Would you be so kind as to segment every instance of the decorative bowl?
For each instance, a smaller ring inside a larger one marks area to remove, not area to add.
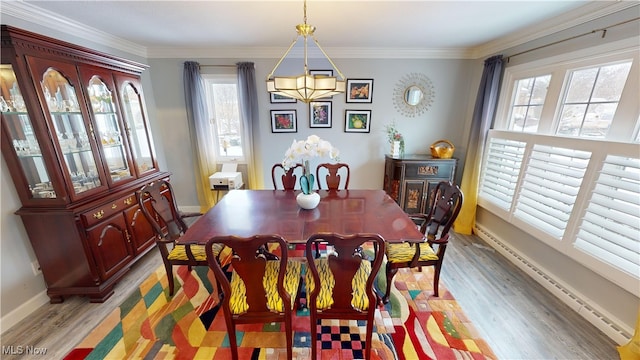
[[[448,159],[452,157],[455,150],[455,146],[451,142],[447,140],[439,140],[434,142],[430,147],[431,154],[433,158]]]

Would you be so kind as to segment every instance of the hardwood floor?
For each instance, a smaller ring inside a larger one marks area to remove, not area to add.
[[[488,343],[500,359],[619,359],[615,343],[512,264],[478,237],[455,234],[448,249],[442,271],[441,280],[452,293],[480,334]],[[135,265],[115,289],[115,294],[103,304],[91,304],[86,298],[74,297],[67,299],[61,304],[46,304],[24,320],[3,334],[1,341],[3,348],[2,359],[61,359],[95,327],[99,322],[125,299],[130,291],[137,287],[150,273],[161,265],[161,259],[155,249]],[[10,345],[15,351],[20,345],[24,349],[28,346],[46,349],[46,356],[7,355]]]

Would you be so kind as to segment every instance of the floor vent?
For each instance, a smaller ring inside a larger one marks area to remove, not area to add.
[[[487,242],[503,255],[509,259],[517,266],[528,274],[544,287],[552,293],[588,321],[603,332],[613,340],[619,344],[627,343],[631,337],[631,334],[626,332],[588,305],[586,299],[582,299],[578,296],[557,282],[549,275],[545,273],[540,269],[522,256],[506,245],[492,234],[476,224],[474,231],[479,237]]]

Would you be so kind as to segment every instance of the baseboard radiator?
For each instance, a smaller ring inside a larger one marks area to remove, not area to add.
[[[625,344],[630,340],[632,328],[626,331],[609,318],[598,311],[588,304],[589,302],[576,292],[570,290],[568,286],[564,285],[553,279],[553,276],[547,273],[533,262],[511,248],[504,242],[499,239],[486,229],[476,224],[474,227],[475,234],[489,244],[518,267],[534,279],[554,295],[618,344]]]

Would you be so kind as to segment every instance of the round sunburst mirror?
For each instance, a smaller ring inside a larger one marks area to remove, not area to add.
[[[435,94],[432,82],[428,77],[420,73],[409,73],[399,80],[396,86],[393,95],[394,106],[403,116],[413,117],[417,116],[427,111],[433,102]]]

